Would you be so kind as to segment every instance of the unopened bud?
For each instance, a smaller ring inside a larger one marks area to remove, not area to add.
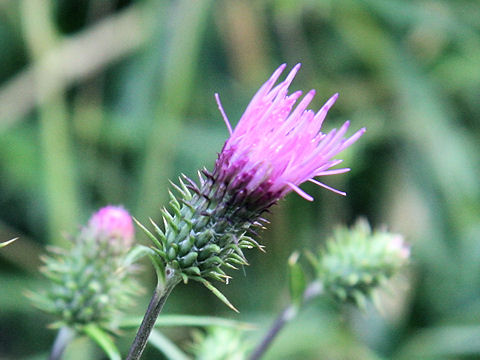
[[[132,219],[129,214],[124,208],[116,206],[107,206],[96,212],[90,219],[87,226],[83,227],[73,238],[72,247],[68,250],[58,251],[45,258],[45,265],[42,270],[45,276],[51,280],[51,286],[44,291],[32,295],[32,299],[38,307],[57,316],[60,324],[75,327],[93,323],[109,331],[116,330],[118,316],[133,303],[132,295],[140,290],[132,275],[137,271],[134,265],[125,266],[125,257],[133,242],[134,230]]]
[[[123,207],[110,205],[102,208],[92,215],[89,221],[88,228],[90,229],[100,236],[113,240],[110,241],[120,241],[120,244],[127,249],[131,247],[134,237],[134,227],[132,219],[129,213]]]
[[[325,249],[319,257],[317,266],[319,279],[323,282],[325,290],[341,300],[353,302],[361,306],[370,295],[373,290],[397,272],[402,266],[406,264],[410,256],[410,250],[401,235],[390,233],[386,231],[371,231],[370,227],[365,220],[359,220],[352,229],[342,228],[336,230],[332,239],[327,240]]]
[[[206,329],[206,333],[200,331],[196,331],[192,334],[194,342],[190,346],[191,351],[197,360],[222,360],[226,359],[233,360],[243,360],[247,359],[247,354],[250,349],[250,344],[246,341],[244,332],[237,329],[220,327],[211,327]]]

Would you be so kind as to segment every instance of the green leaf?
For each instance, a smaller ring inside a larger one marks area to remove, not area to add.
[[[157,281],[164,284],[166,283],[165,271],[165,267],[163,263],[160,263],[158,256],[149,254],[149,258],[155,270],[157,277]]]
[[[317,269],[319,265],[319,261],[316,255],[310,251],[309,250],[305,250],[304,253],[308,261],[311,265],[313,268]]]
[[[110,360],[121,360],[121,356],[119,351],[113,341],[110,335],[97,326],[92,324],[89,324],[83,328],[84,333],[89,336],[92,340],[96,342],[99,346],[108,356]]]
[[[159,240],[142,224],[135,218],[132,219],[135,221],[135,222],[143,231],[150,239],[155,245],[157,247],[160,249],[163,249],[163,246]]]
[[[15,238],[10,240],[9,240],[2,243],[0,243],[0,248],[2,248],[12,243],[18,239],[19,238]]]
[[[299,265],[298,260],[300,255],[298,251],[293,252],[288,259],[289,273],[289,285],[290,295],[293,303],[297,305],[301,305],[303,298],[303,294],[306,287],[306,283],[305,274],[301,266]]]
[[[150,335],[148,341],[152,345],[160,351],[170,360],[189,360],[191,359],[171,341],[166,337],[158,330],[153,330]]]
[[[230,303],[230,302],[224,295],[207,280],[203,278],[199,277],[192,277],[193,280],[198,281],[200,282],[224,303],[225,304],[234,311],[238,313],[240,312]]]
[[[136,262],[142,258],[149,255],[156,255],[156,252],[152,249],[146,246],[142,245],[136,245],[129,251],[125,258],[124,262],[124,266],[129,266]]]

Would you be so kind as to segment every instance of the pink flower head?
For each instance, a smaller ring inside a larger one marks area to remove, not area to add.
[[[121,239],[125,247],[130,247],[133,241],[134,235],[134,227],[132,219],[129,213],[123,207],[110,205],[102,208],[92,215],[89,221],[89,228],[91,229],[100,235],[110,238]]]
[[[288,95],[288,88],[300,67],[299,63],[293,68],[284,81],[275,86],[274,85],[287,65],[283,64],[275,71],[271,77],[256,93],[233,131],[216,94],[219,108],[230,132],[230,137],[226,142],[215,166],[214,177],[239,197],[247,198],[246,203],[257,209],[261,202],[267,207],[292,190],[310,202],[314,198],[298,187],[304,182],[309,181],[343,195],[347,194],[330,187],[314,178],[348,172],[350,168],[330,169],[343,161],[332,158],[359,139],[365,131],[364,127],[348,138],[344,137],[349,127],[349,121],[345,122],[339,130],[334,129],[327,133],[321,132],[321,127],[328,111],[336,101],[338,94],[333,95],[317,113],[307,108],[315,94],[315,90],[309,91],[294,109],[294,106],[302,94],[301,90]]]

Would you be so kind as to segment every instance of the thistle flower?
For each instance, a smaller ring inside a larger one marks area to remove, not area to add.
[[[225,281],[228,277],[223,270],[223,266],[233,267],[248,264],[241,249],[254,247],[263,248],[251,236],[256,234],[254,228],[266,222],[261,216],[263,212],[292,190],[307,200],[314,199],[298,187],[306,180],[341,194],[346,194],[331,188],[314,178],[347,172],[349,168],[331,169],[343,160],[333,160],[334,156],[352,144],[365,132],[363,128],[348,138],[344,137],[349,126],[348,121],[339,129],[325,133],[320,130],[327,113],[337,98],[337,93],[316,113],[306,109],[316,93],[312,90],[308,92],[294,109],[294,105],[301,96],[300,90],[288,95],[288,89],[301,65],[296,65],[283,82],[274,86],[286,66],[282,64],[254,96],[237,125],[233,131],[216,94],[218,106],[228,128],[230,135],[217,159],[213,172],[203,169],[199,174],[199,185],[185,176],[180,181],[180,186],[173,185],[180,193],[180,201],[172,193],[170,203],[173,213],[163,210],[164,224],[163,230],[154,223],[156,235],[143,228],[156,244],[156,250],[168,269],[182,276],[186,283],[188,279],[199,280],[212,289],[207,277]]]
[[[366,300],[376,288],[392,276],[404,265],[408,262],[410,255],[410,249],[400,234],[393,234],[383,230],[372,231],[367,221],[361,219],[354,225],[352,229],[340,228],[336,230],[333,237],[327,241],[325,249],[316,262],[318,277],[323,284],[326,292],[343,301],[352,302],[363,307]]]
[[[134,266],[125,266],[124,261],[127,253],[133,243],[134,231],[132,219],[127,211],[121,207],[108,206],[101,209],[90,218],[88,225],[80,229],[79,233],[73,238],[73,245],[71,249],[67,250],[55,248],[51,250],[50,256],[44,258],[45,265],[41,270],[52,283],[49,289],[41,293],[32,295],[32,299],[37,307],[56,316],[58,320],[55,326],[67,326],[73,328],[78,328],[93,323],[107,330],[112,331],[116,329],[116,315],[132,303],[132,296],[139,290],[131,276],[135,271]]]
[[[271,77],[254,96],[233,132],[226,115],[224,118],[231,135],[227,141],[216,163],[214,174],[216,181],[225,185],[229,193],[243,192],[239,197],[246,199],[246,204],[240,204],[257,211],[267,208],[292,190],[307,200],[312,201],[312,197],[299,188],[302,183],[309,181],[343,195],[346,193],[331,188],[315,179],[315,177],[344,173],[351,169],[345,168],[329,170],[343,161],[331,159],[352,144],[364,133],[365,129],[361,129],[349,138],[343,138],[350,126],[347,120],[339,130],[334,129],[328,133],[322,133],[321,128],[328,111],[338,98],[338,94],[333,95],[317,113],[306,109],[315,95],[315,90],[309,91],[293,111],[294,105],[303,93],[298,91],[288,95],[288,89],[300,67],[300,63],[295,66],[284,81],[274,87],[275,83],[285,68],[285,64],[277,69]],[[225,114],[221,106],[217,94],[217,99],[221,113]]]

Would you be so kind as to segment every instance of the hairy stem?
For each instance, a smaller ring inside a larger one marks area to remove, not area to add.
[[[295,318],[302,305],[304,305],[314,298],[320,295],[323,291],[323,286],[320,282],[316,281],[309,284],[309,286],[304,290],[302,304],[299,305],[295,304],[290,304],[281,312],[267,332],[250,357],[250,360],[257,360],[261,358],[278,334],[288,322]]]
[[[126,360],[135,360],[140,359],[152,330],[155,324],[156,320],[173,288],[178,284],[180,280],[175,272],[171,269],[167,269],[167,274],[165,282],[159,281],[156,287],[141,324],[133,342]]]
[[[69,343],[72,341],[75,336],[75,331],[70,328],[65,326],[60,329],[55,340],[50,353],[49,360],[57,360],[61,359],[64,352]]]

